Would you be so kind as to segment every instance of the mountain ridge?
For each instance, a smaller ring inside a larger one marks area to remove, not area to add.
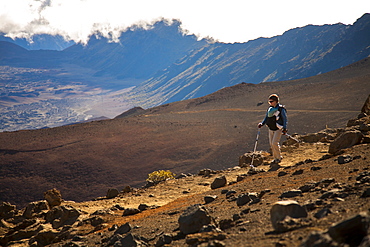
[[[136,98],[145,95],[144,99],[140,102],[142,107],[182,100],[190,98],[199,97],[223,87],[242,82],[256,82],[297,79],[324,73],[345,66],[369,56],[370,52],[368,45],[370,41],[369,31],[370,25],[370,14],[365,14],[351,26],[341,24],[318,26],[311,25],[289,30],[282,35],[270,38],[262,38],[233,46],[216,43],[205,46],[189,55],[187,59],[194,59],[190,66],[186,65],[186,60],[173,65],[166,71],[149,80],[144,82],[129,93],[129,97]],[[261,74],[261,70],[266,71]],[[295,51],[291,52],[292,47]]]
[[[228,44],[202,40],[198,41],[195,36],[183,34],[179,29],[180,22],[167,23],[164,21],[156,23],[152,29],[133,29],[121,34],[120,43],[110,43],[107,38],[98,38],[94,35],[87,46],[76,44],[63,51],[31,51],[15,49],[0,54],[0,70],[3,75],[0,105],[8,107],[2,109],[2,117],[0,121],[6,130],[13,130],[31,128],[50,127],[82,121],[91,118],[102,116],[114,117],[135,106],[146,108],[168,103],[207,95],[225,87],[234,85],[242,82],[257,83],[264,81],[288,80],[316,75],[342,67],[366,57],[370,54],[369,47],[370,14],[365,14],[352,25],[339,24],[318,26],[312,25],[300,28],[292,29],[279,36],[257,39],[246,43]],[[62,109],[57,114],[54,107]],[[51,114],[51,119],[46,118]],[[108,108],[107,113],[103,111]]]

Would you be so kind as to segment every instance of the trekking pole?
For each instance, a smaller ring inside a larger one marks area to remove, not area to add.
[[[259,137],[260,133],[260,128],[258,128],[257,136],[256,139],[253,152],[252,156],[252,160],[250,166],[251,167],[253,168],[254,167],[253,164],[255,154],[256,150]]]
[[[297,143],[301,142],[299,140],[286,133],[284,134],[288,137],[286,138],[289,138],[297,142]]]

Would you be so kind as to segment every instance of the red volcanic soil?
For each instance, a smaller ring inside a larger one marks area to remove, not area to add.
[[[279,93],[282,104],[286,105],[289,119],[289,133],[312,133],[328,127],[344,127],[348,119],[356,117],[370,91],[370,60],[366,59],[347,67],[328,73],[300,80],[255,84],[241,84],[224,89],[204,97],[169,104],[149,109],[140,115],[46,129],[0,133],[0,200],[23,206],[28,202],[42,199],[44,191],[53,188],[59,189],[66,200],[84,201],[105,194],[108,188],[114,187],[120,190],[126,185],[137,186],[143,185],[148,174],[155,170],[168,169],[175,173],[197,173],[200,169],[209,168],[215,170],[224,169],[236,164],[240,155],[253,149],[257,128],[257,123],[263,119],[267,106],[267,97],[272,93]],[[264,127],[257,148],[267,150],[267,131]]]

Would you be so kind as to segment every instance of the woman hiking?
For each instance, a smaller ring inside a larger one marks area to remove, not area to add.
[[[269,142],[274,160],[273,159],[272,163],[280,163],[282,158],[279,143],[282,135],[285,135],[287,132],[287,115],[286,110],[283,105],[279,104],[279,97],[276,93],[269,96],[268,101],[270,106],[267,111],[266,115],[263,121],[257,125],[259,129],[266,124],[269,129]]]

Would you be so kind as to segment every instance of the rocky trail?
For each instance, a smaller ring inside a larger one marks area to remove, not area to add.
[[[302,136],[296,135],[300,143],[289,140],[285,141],[282,148],[283,160],[280,164],[270,164],[272,159],[267,152],[259,151],[255,156],[254,167],[250,167],[251,153],[241,155],[238,164],[225,170],[217,171],[206,169],[201,170],[196,174],[178,174],[175,179],[171,179],[154,184],[149,182],[143,188],[134,188],[127,186],[121,190],[109,188],[107,195],[91,201],[80,202],[64,201],[59,191],[55,189],[45,192],[45,200],[30,203],[25,209],[18,209],[5,201],[0,204],[0,245],[5,246],[61,246],[65,247],[92,246],[363,246],[370,246],[370,134],[370,118],[364,111],[357,119],[349,120],[346,127],[339,129],[326,129],[322,131]]]

